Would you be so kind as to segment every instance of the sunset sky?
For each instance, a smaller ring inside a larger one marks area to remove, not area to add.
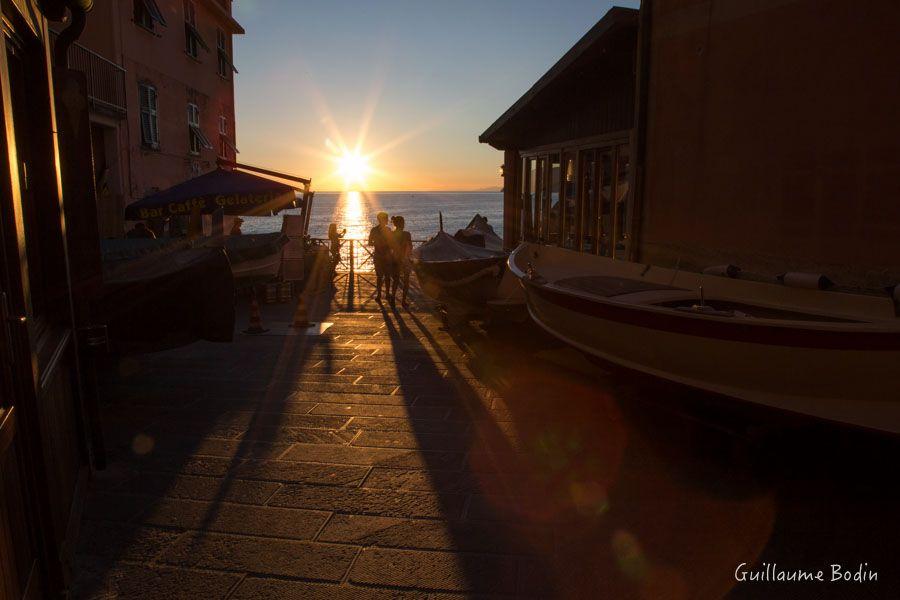
[[[233,4],[234,15],[248,33],[235,39],[237,135],[239,160],[312,177],[316,190],[337,190],[349,187],[376,190],[471,190],[500,187],[500,152],[477,142],[477,136],[517,99],[614,4],[608,1],[570,0],[560,3],[543,0],[464,0],[453,2],[410,0],[239,0]],[[617,5],[637,7],[638,1],[619,1]],[[359,143],[360,159],[352,156]],[[351,156],[335,160],[349,151]]]

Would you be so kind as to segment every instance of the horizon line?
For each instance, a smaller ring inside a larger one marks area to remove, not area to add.
[[[502,187],[495,189],[471,189],[467,190],[451,189],[424,189],[392,190],[388,189],[384,190],[312,190],[318,193],[344,193],[348,192],[371,193],[438,193],[442,192],[457,193],[502,193]]]

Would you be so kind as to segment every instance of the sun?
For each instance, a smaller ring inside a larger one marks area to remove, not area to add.
[[[358,152],[349,151],[345,151],[336,158],[338,174],[342,177],[347,188],[365,186],[365,177],[369,173],[370,169],[368,158],[362,155]]]

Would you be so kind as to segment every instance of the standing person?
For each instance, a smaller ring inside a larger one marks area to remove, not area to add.
[[[342,230],[342,232],[338,233],[336,223],[330,223],[328,231],[328,238],[330,241],[330,250],[333,267],[335,267],[340,263],[341,257],[340,259],[341,241],[346,233],[346,228]]]
[[[373,254],[376,277],[376,302],[380,303],[382,295],[382,286],[386,283],[388,295],[391,291],[391,275],[393,264],[392,247],[392,233],[388,226],[388,214],[382,211],[377,214],[377,224],[370,232],[368,244],[373,247]]]
[[[405,220],[403,216],[395,215],[391,220],[395,228],[393,232],[394,238],[394,263],[393,286],[392,298],[396,296],[397,287],[402,282],[402,292],[401,303],[404,308],[408,307],[407,297],[408,293],[411,268],[410,257],[412,249],[412,243],[411,234],[405,230]]]
[[[242,231],[241,226],[244,221],[241,217],[236,217],[233,221],[233,223],[230,231],[230,235],[234,236],[235,235],[242,235]]]

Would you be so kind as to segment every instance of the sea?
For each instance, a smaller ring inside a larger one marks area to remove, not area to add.
[[[498,234],[502,236],[502,192],[358,192],[321,192],[315,194],[308,235],[315,238],[327,238],[329,223],[336,223],[339,231],[347,228],[346,239],[367,239],[370,228],[376,224],[376,215],[380,210],[392,215],[403,215],[407,229],[415,241],[426,241],[439,230],[439,221],[442,214],[444,230],[452,234],[467,225],[475,214],[485,216]],[[246,217],[242,229],[244,233],[263,233],[281,230],[282,218],[280,214],[273,217]],[[300,211],[292,209],[284,212],[296,214]]]

